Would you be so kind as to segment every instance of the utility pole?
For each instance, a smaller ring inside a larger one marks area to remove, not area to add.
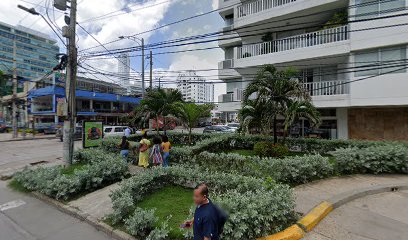
[[[64,143],[63,148],[63,155],[64,161],[66,165],[72,165],[74,147],[73,134],[74,136],[76,113],[76,99],[75,95],[76,85],[77,63],[77,57],[76,40],[75,42],[76,34],[76,20],[77,4],[77,0],[71,0],[70,13],[69,23],[68,28],[67,34],[68,46],[68,61],[66,73],[66,82],[65,86],[66,90],[66,101],[68,105],[68,115],[64,122],[64,132],[63,139]]]
[[[153,89],[153,78],[152,74],[153,68],[152,51],[152,50],[150,50],[150,91],[154,90]]]
[[[18,84],[17,75],[17,65],[16,60],[17,62],[16,55],[16,39],[14,39],[13,44],[13,69],[12,92],[13,90],[12,97],[12,129],[13,131],[12,136],[13,138],[17,138],[18,136],[17,111],[17,88]]]
[[[144,46],[144,38],[141,39],[142,45],[142,99],[146,98],[145,97],[145,68],[144,70],[145,66],[145,64],[144,60],[145,62]]]

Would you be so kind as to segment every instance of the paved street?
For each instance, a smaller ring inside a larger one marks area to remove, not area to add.
[[[336,209],[332,212],[307,235],[304,239],[309,240],[386,240],[390,239],[397,240],[406,240],[408,235],[408,208],[406,207],[408,202],[408,191],[398,191],[372,195],[357,199],[342,206]],[[389,184],[408,184],[408,176],[404,175],[352,175],[354,176],[338,177],[314,182],[302,185],[295,188],[296,200],[296,209],[298,212],[305,213],[321,202],[335,195],[356,189]]]
[[[111,239],[103,233],[96,230],[91,226],[59,211],[45,203],[30,196],[15,192],[7,188],[6,182],[0,180],[0,239],[3,240],[86,240],[98,240]]]
[[[408,191],[400,191],[402,192],[385,193],[368,196],[351,202],[342,206],[331,213],[304,239],[307,240],[386,240],[390,239],[397,240],[406,240],[408,237],[408,210],[407,206],[408,200]]]
[[[62,148],[63,144],[57,139],[38,139],[34,140],[17,141],[5,142],[0,142],[0,175],[9,173],[33,163],[37,163],[41,161],[45,161],[49,163],[55,163],[62,162]],[[82,145],[80,141],[76,141],[75,144],[76,148],[78,148]]]

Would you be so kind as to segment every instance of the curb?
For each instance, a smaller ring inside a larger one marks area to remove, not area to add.
[[[121,240],[139,240],[134,237],[124,232],[114,228],[103,222],[102,222],[88,214],[84,213],[78,209],[62,203],[43,194],[38,192],[31,192],[31,195],[36,198],[47,203],[62,212],[78,219],[87,223],[95,228],[99,231],[103,232],[114,239]]]
[[[50,137],[39,137],[33,138],[31,137],[23,139],[17,138],[19,139],[14,139],[0,140],[0,143],[5,142],[15,142],[22,141],[39,140],[47,140],[58,139],[54,136]]]
[[[317,206],[311,210],[302,218],[295,224],[282,231],[275,234],[260,238],[256,240],[297,240],[301,239],[309,232],[332,211],[337,208],[347,203],[359,198],[380,193],[389,192],[393,192],[401,190],[408,190],[408,183],[402,183],[400,184],[391,184],[371,187],[345,192],[334,196],[327,200],[322,202]]]

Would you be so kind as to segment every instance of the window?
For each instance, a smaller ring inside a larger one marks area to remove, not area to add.
[[[404,10],[406,5],[405,0],[386,0],[388,1],[380,0],[355,0],[356,6],[356,19],[363,19],[369,17],[373,17],[391,12],[395,12],[397,11]]]
[[[355,54],[355,65],[356,69],[355,76],[358,77],[363,76],[367,76],[390,73],[402,73],[406,72],[406,69],[400,69],[404,67],[400,65],[405,64],[406,60],[406,46],[403,47],[382,48],[380,49],[372,50],[369,52],[361,52]]]
[[[119,127],[115,128],[114,132],[123,132],[123,128],[122,127]]]
[[[112,128],[105,128],[104,132],[107,133],[111,132]]]

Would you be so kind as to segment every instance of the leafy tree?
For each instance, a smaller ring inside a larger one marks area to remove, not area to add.
[[[175,106],[175,111],[176,115],[178,118],[189,131],[189,141],[190,145],[191,143],[192,128],[196,127],[200,118],[207,117],[211,116],[211,110],[215,107],[211,104],[206,104],[200,105],[193,103],[176,103]]]
[[[146,97],[142,100],[140,104],[134,111],[133,117],[131,122],[136,125],[143,126],[148,120],[153,118],[158,123],[159,117],[165,117],[171,114],[174,114],[175,108],[176,103],[179,103],[183,101],[181,92],[175,89],[155,89],[148,92]],[[155,124],[157,133],[159,133],[159,124]]]
[[[284,138],[286,138],[288,130],[288,129],[295,121],[301,117],[305,118],[310,122],[312,126],[317,126],[321,124],[320,113],[311,102],[302,100],[298,101],[289,101],[287,108],[285,112],[284,131]]]
[[[274,136],[274,143],[277,143],[277,119],[278,115],[285,115],[285,110],[290,102],[295,99],[298,100],[310,101],[310,96],[296,78],[297,72],[290,68],[279,72],[273,65],[265,65],[257,74],[253,82],[250,83],[244,93],[244,99],[243,104],[244,107],[249,104],[249,101],[254,101],[254,105],[262,112],[263,121],[267,123],[265,127],[270,128],[270,123],[272,123]]]

